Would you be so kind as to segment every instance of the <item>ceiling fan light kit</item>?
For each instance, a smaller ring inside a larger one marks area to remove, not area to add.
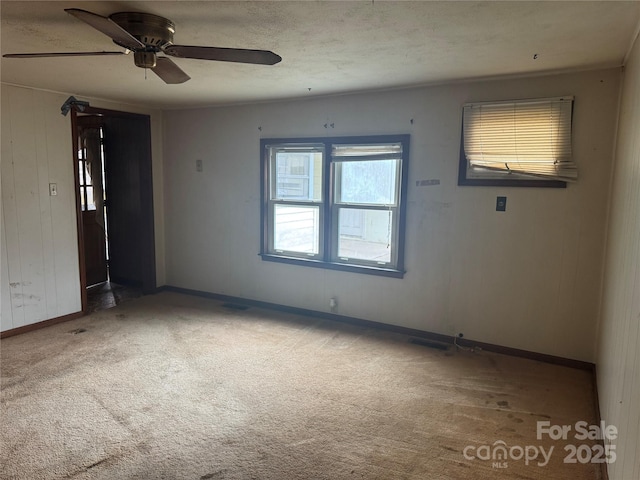
[[[80,9],[65,9],[66,12],[111,38],[115,44],[125,49],[125,52],[72,52],[48,53],[6,54],[6,58],[29,58],[110,55],[118,55],[132,51],[134,55],[134,64],[139,67],[151,70],[167,84],[177,84],[187,82],[190,78],[180,67],[167,57],[157,57],[159,53],[173,57],[252,64],[273,65],[282,61],[280,56],[270,51],[199,46],[174,45],[175,24],[170,20],[156,15],[139,12],[119,12],[106,17]]]
[[[137,52],[134,52],[134,62],[137,67],[146,68],[152,69],[156,67],[157,63],[157,58],[154,52],[141,51]]]

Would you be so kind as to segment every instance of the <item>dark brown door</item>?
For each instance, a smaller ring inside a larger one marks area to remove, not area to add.
[[[107,266],[105,226],[103,204],[103,164],[101,140],[101,118],[96,116],[82,116],[77,118],[78,128],[78,134],[79,192],[81,199],[83,243],[84,247],[84,261],[87,287],[107,281]]]
[[[106,201],[110,280],[116,283],[141,287],[144,294],[155,290],[155,260],[153,214],[150,122],[149,116],[137,115],[105,115],[103,119],[106,185]]]
[[[87,282],[87,286],[91,286],[97,284],[102,283],[107,281],[107,261],[106,254],[105,233],[102,226],[96,220],[96,211],[83,211],[83,228],[85,252],[85,265]]]

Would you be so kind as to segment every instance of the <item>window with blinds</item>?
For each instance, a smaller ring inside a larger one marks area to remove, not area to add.
[[[573,97],[551,98],[491,103],[474,103],[463,105],[463,137],[459,185],[505,185],[504,181],[515,181],[514,186],[522,180],[529,180],[528,186],[565,186],[569,182],[577,180],[578,173],[576,165],[572,158],[571,142]],[[535,180],[552,181],[541,184]]]

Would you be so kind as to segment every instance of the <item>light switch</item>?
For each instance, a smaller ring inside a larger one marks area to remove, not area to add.
[[[49,184],[50,196],[56,196],[57,194],[57,184],[55,183],[51,183]]]
[[[507,196],[499,196],[497,197],[496,206],[496,211],[506,211]]]

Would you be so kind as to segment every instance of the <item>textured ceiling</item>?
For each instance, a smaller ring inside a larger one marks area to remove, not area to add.
[[[154,75],[134,66],[132,56],[28,59],[1,59],[1,77],[3,82],[74,94],[166,108],[248,102],[390,88],[486,77],[620,66],[640,23],[640,1],[568,2],[551,1],[483,2],[444,1],[440,2],[333,1],[329,2],[244,1],[64,2],[1,1],[1,53],[56,52],[118,50],[109,38],[64,12],[64,8],[81,8],[106,16],[118,11],[140,11],[168,17],[176,23],[175,44],[274,50],[284,61],[274,66],[260,66],[175,58],[175,62],[193,78],[185,84],[167,85]]]

